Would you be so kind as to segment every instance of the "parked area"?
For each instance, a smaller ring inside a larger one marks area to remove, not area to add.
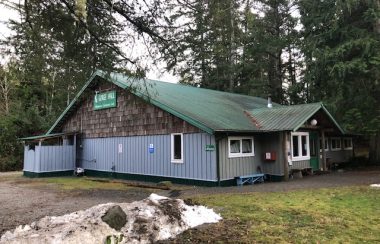
[[[305,238],[316,241],[325,241],[332,240],[345,242],[350,240],[365,241],[379,241],[380,215],[380,190],[370,189],[369,184],[380,183],[380,167],[361,170],[338,172],[322,175],[307,176],[301,179],[295,179],[288,182],[268,183],[248,185],[241,187],[194,187],[179,185],[172,186],[168,189],[158,187],[154,184],[139,185],[134,182],[122,181],[113,181],[82,177],[77,178],[71,177],[30,179],[22,176],[21,172],[0,174],[0,234],[19,225],[33,222],[47,215],[60,215],[87,208],[97,204],[111,202],[130,202],[143,199],[153,192],[162,195],[187,199],[207,205],[213,208],[223,216],[224,220],[217,224],[204,226],[191,231],[187,231],[171,242],[198,242],[224,240],[248,242],[255,240],[269,242],[283,241],[298,242],[295,238]]]

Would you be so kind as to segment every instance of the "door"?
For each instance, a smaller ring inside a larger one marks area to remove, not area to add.
[[[318,146],[319,141],[319,137],[317,132],[310,132],[310,137],[309,135],[310,141],[310,166],[311,166],[313,170],[319,170],[319,144]]]

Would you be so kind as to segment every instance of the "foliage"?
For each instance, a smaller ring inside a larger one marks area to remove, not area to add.
[[[202,233],[202,229],[189,231],[180,236],[179,242],[183,241],[187,243],[198,242],[211,242],[225,240],[247,243],[254,241],[260,243],[326,243],[352,243],[375,242],[380,238],[378,217],[380,210],[378,203],[380,199],[380,190],[371,189],[367,186],[362,187],[351,187],[293,191],[287,192],[232,194],[198,196],[192,199],[202,204],[207,205],[220,213],[224,219],[222,223],[213,230],[211,226]],[[221,233],[225,229],[226,233]]]

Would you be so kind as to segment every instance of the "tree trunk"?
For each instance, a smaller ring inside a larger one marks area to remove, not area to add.
[[[380,164],[380,132],[378,132],[374,135],[372,135],[370,136],[369,155],[369,159],[371,163],[373,163]]]

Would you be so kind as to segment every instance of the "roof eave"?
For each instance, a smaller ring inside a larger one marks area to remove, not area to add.
[[[214,134],[214,130],[211,128],[196,120],[177,111],[161,103],[156,100],[151,98],[140,92],[131,90],[132,93],[150,103],[174,115],[175,116],[180,118],[192,125],[210,134]],[[107,77],[103,71],[97,70],[91,76],[86,82],[82,88],[77,94],[64,111],[58,118],[52,126],[47,132],[46,134],[49,134],[54,131],[54,130],[64,117],[67,113],[77,101],[82,94],[87,88],[95,78],[97,76],[106,80],[122,88],[122,89],[126,89],[128,86],[115,80],[110,77]]]

